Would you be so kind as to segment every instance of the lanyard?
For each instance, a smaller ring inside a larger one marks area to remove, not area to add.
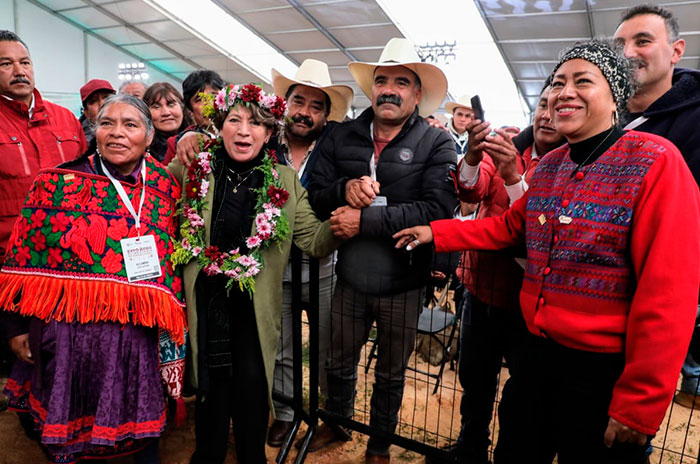
[[[369,162],[370,175],[371,179],[375,181],[377,180],[376,173],[376,168],[377,164],[375,161],[375,154],[373,149],[373,152]],[[371,121],[370,126],[370,135],[372,142],[372,146],[374,147],[373,124]]]
[[[648,117],[640,116],[634,120],[627,124],[624,128],[624,130],[632,130],[641,125],[649,119]]]
[[[372,156],[369,163],[370,175],[371,179],[375,181],[377,180],[376,171],[376,165],[374,161],[374,156]]]
[[[114,178],[104,164],[100,156],[100,161],[103,171],[117,191],[122,201],[134,219],[138,236],[140,236],[140,217],[145,199],[146,179],[146,174],[145,159],[142,160],[141,172],[143,184],[139,206],[139,210],[137,214],[126,192],[120,182]]]

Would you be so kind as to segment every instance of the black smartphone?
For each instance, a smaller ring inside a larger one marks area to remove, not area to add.
[[[480,98],[477,94],[471,98],[471,103],[472,109],[474,113],[474,119],[477,119],[483,122],[485,120],[484,117],[485,116],[483,108],[481,104]]]

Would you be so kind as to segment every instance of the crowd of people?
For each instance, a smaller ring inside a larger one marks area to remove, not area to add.
[[[670,401],[698,408],[700,335],[694,337],[700,288],[700,196],[700,72],[676,67],[686,48],[672,13],[658,6],[642,5],[626,10],[610,40],[596,39],[566,47],[545,82],[530,126],[521,130],[477,119],[468,94],[444,105],[451,117],[444,127],[433,116],[447,96],[448,80],[438,65],[422,62],[409,39],[391,39],[376,62],[351,62],[348,69],[372,105],[352,120],[347,116],[354,98],[352,87],[332,84],[327,63],[308,58],[291,77],[272,69],[273,95],[255,84],[227,83],[214,70],[195,70],[182,83],[182,93],[170,83],[127,82],[116,91],[106,79],[92,79],[81,88],[82,118],[44,99],[35,87],[30,48],[12,31],[0,31],[0,322],[16,360],[3,392],[9,405],[52,462],[101,461],[131,453],[139,464],[159,463],[159,439],[167,420],[183,421],[183,393],[195,395],[195,463],[224,463],[231,426],[239,463],[266,463],[265,445],[280,447],[293,429],[294,412],[287,403],[272,400],[272,390],[292,396],[292,283],[289,254],[293,243],[303,251],[302,295],[310,294],[309,257],[319,258],[319,384],[328,411],[349,419],[354,416],[358,363],[374,325],[377,356],[369,413],[372,430],[364,452],[367,464],[387,463],[403,397],[405,375],[437,253],[458,253],[459,265],[445,271],[455,276],[461,324],[459,366],[461,427],[458,441],[446,451],[459,463],[490,463],[490,425],[503,359],[509,371],[498,410],[500,434],[491,458],[497,463],[645,463]],[[322,422],[308,444],[311,452],[351,438],[350,430]],[[681,391],[673,397],[681,373]]]

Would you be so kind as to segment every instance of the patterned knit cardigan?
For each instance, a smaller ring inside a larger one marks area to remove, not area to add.
[[[656,433],[672,396],[693,329],[700,279],[700,193],[677,148],[665,138],[632,131],[625,134],[595,162],[576,173],[576,164],[571,161],[567,144],[543,158],[534,174],[528,193],[500,217],[464,222],[438,221],[431,223],[437,252],[471,249],[498,249],[526,241],[528,256],[525,278],[520,296],[521,308],[530,332],[575,349],[598,352],[625,353],[625,368],[614,388],[609,411],[611,417],[634,429],[650,435]]]

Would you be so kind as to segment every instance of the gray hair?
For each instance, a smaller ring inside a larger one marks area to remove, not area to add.
[[[27,45],[26,44],[18,35],[11,31],[7,30],[0,30],[0,41],[7,41],[18,42],[24,46],[29,54],[29,50]]]
[[[126,86],[132,84],[142,84],[144,88],[144,94],[148,87],[149,87],[146,83],[146,82],[139,80],[127,80],[123,81],[118,90],[119,95],[124,93],[123,91]]]
[[[125,94],[116,94],[110,96],[104,100],[99,110],[97,118],[98,124],[103,115],[104,111],[110,106],[117,103],[127,104],[135,108],[138,112],[146,128],[147,134],[149,137],[154,131],[154,126],[149,109],[145,103],[140,99],[131,95]]]

